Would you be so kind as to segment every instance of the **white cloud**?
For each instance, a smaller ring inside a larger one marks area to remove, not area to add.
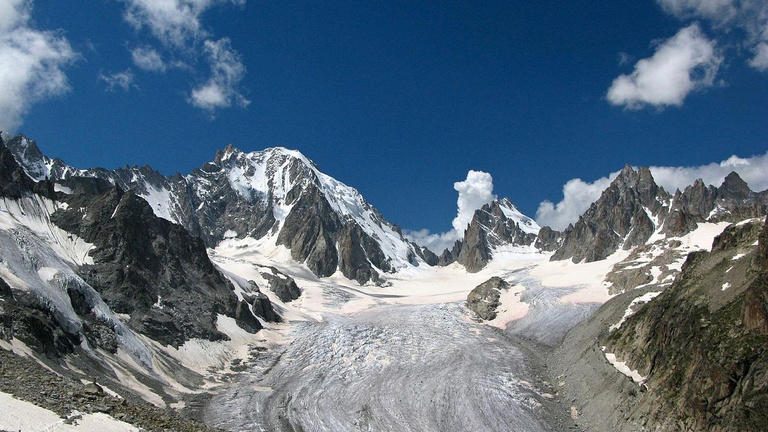
[[[493,193],[493,180],[491,174],[485,172],[469,170],[465,180],[454,183],[454,189],[458,192],[457,205],[457,213],[452,222],[453,229],[443,233],[431,233],[425,229],[414,231],[406,231],[406,236],[419,245],[425,246],[439,255],[444,249],[452,247],[456,240],[461,239],[476,210],[497,198]]]
[[[192,90],[189,100],[192,105],[210,111],[220,108],[229,107],[234,104],[245,107],[250,103],[237,89],[245,74],[245,67],[240,60],[238,53],[232,49],[229,39],[224,38],[217,41],[205,40],[204,50],[211,68],[211,77],[203,84]]]
[[[493,201],[496,197],[493,193],[493,180],[491,174],[486,172],[469,170],[465,181],[454,182],[454,189],[458,192],[457,207],[457,214],[452,223],[454,229],[461,237],[471,221],[475,211],[484,205]]]
[[[134,64],[141,69],[154,72],[161,72],[165,71],[167,66],[161,55],[154,48],[148,47],[137,47],[131,50],[131,56]]]
[[[126,6],[124,13],[125,20],[137,30],[147,29],[173,56],[181,56],[186,61],[173,63],[174,67],[184,63],[188,60],[190,65],[198,64],[203,57],[211,71],[210,77],[200,85],[192,89],[187,99],[190,104],[211,113],[217,109],[235,106],[246,107],[250,102],[241,94],[240,85],[246,70],[239,55],[232,47],[228,38],[214,40],[201,22],[202,15],[211,7],[222,4],[244,5],[246,0],[122,0]],[[133,49],[131,53],[134,64],[142,70],[160,72],[166,70],[169,66],[156,49],[147,46]]]
[[[165,45],[179,47],[185,47],[190,39],[204,38],[207,34],[200,21],[201,15],[212,6],[225,3],[244,4],[244,0],[124,0],[126,7],[124,14],[125,20],[137,30],[146,28],[159,40]]]
[[[579,216],[585,212],[593,202],[597,200],[602,192],[609,186],[611,181],[618,175],[618,171],[607,176],[591,182],[586,182],[578,178],[569,180],[563,187],[563,199],[556,204],[546,200],[540,203],[536,213],[536,221],[541,226],[549,226],[557,230],[561,230],[577,220]]]
[[[46,98],[62,94],[69,90],[68,81],[63,69],[76,59],[76,55],[66,38],[54,32],[34,29],[30,25],[31,1],[21,0],[3,0],[0,4],[0,129],[7,132],[14,131],[21,124],[23,117],[34,103]]]
[[[677,34],[660,44],[652,57],[640,60],[636,63],[634,71],[628,75],[621,75],[614,80],[607,93],[607,98],[610,103],[624,106],[631,109],[638,109],[649,105],[658,107],[671,106],[681,106],[687,95],[693,91],[711,86],[722,59],[717,53],[713,42],[704,35],[695,23],[680,30]]]
[[[748,158],[741,158],[735,155],[723,161],[699,166],[684,167],[655,166],[650,168],[656,182],[671,194],[678,189],[682,190],[699,178],[707,184],[719,186],[730,172],[735,171],[746,181],[753,190],[760,191],[768,189],[768,153]],[[593,202],[597,200],[613,179],[618,175],[619,170],[592,182],[586,182],[580,179],[572,179],[563,186],[563,199],[555,205],[549,201],[543,201],[539,206],[536,217],[537,223],[542,226],[547,225],[559,230],[566,228],[568,224],[576,222],[579,216],[585,212]]]
[[[134,73],[129,69],[119,72],[108,74],[100,74],[99,79],[105,83],[108,91],[113,91],[118,90],[129,91],[133,87],[135,87],[134,80]]]
[[[750,66],[758,70],[763,71],[768,71],[768,42],[762,42],[755,47],[755,54],[753,58],[749,61]]]
[[[749,61],[749,65],[758,70],[768,71],[768,30],[768,1],[762,0],[657,0],[664,11],[683,20],[692,19],[703,19],[711,23],[716,29],[727,32],[733,28],[737,28],[743,31],[745,36],[744,43],[754,55]]]
[[[455,242],[461,238],[456,231],[452,230],[442,233],[431,233],[427,228],[415,231],[407,230],[404,231],[405,236],[416,244],[426,247],[434,253],[439,255],[446,249],[452,248]]]

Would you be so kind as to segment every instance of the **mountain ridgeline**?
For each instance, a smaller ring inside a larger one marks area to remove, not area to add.
[[[729,174],[720,187],[709,186],[698,180],[684,190],[671,194],[656,184],[649,169],[626,166],[576,223],[559,232],[547,227],[540,227],[505,198],[492,201],[475,212],[461,239],[439,254],[408,240],[397,226],[389,222],[354,189],[321,172],[314,163],[297,151],[279,148],[247,153],[230,146],[218,152],[213,160],[185,175],[165,176],[146,166],[114,169],[76,169],[59,160],[46,157],[31,140],[19,135],[5,143],[32,179],[59,182],[76,177],[98,178],[145,199],[157,216],[183,226],[191,235],[201,238],[207,248],[214,248],[225,239],[253,238],[289,248],[293,260],[305,263],[314,274],[323,278],[338,272],[359,283],[386,284],[386,274],[410,266],[460,264],[472,273],[483,269],[498,251],[517,247],[544,253],[553,252],[551,260],[570,259],[574,262],[602,260],[618,250],[628,250],[645,244],[654,235],[667,238],[679,237],[694,230],[700,222],[736,221],[766,214],[768,192],[754,193],[736,173]]]

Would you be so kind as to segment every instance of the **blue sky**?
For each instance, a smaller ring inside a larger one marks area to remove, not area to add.
[[[344,2],[176,0],[92,0],[86,7],[55,0],[9,0],[15,12],[0,5],[0,107],[18,109],[18,118],[0,122],[37,140],[45,152],[80,167],[149,164],[165,173],[184,172],[201,165],[229,142],[246,151],[279,145],[301,150],[327,173],[357,188],[392,221],[406,228],[449,231],[457,206],[453,183],[465,178],[469,169],[491,173],[496,195],[509,196],[525,213],[534,216],[542,200],[562,201],[564,184],[577,176],[592,183],[625,165],[698,166],[738,156],[764,155],[768,146],[768,48],[759,30],[764,24],[746,7],[765,8],[763,1],[693,0],[626,1]],[[11,86],[3,49],[3,14],[7,30],[38,32],[56,49],[46,55],[42,68],[31,67],[17,88]],[[152,9],[163,2],[171,7],[165,10]],[[622,85],[612,85],[624,74]]]

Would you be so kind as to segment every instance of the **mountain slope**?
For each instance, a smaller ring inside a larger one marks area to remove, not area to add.
[[[495,251],[501,247],[525,247],[533,245],[540,230],[535,221],[521,213],[508,198],[492,201],[492,202],[475,211],[472,219],[464,233],[463,239],[456,242],[452,249],[446,249],[441,255],[438,262],[441,266],[456,262],[461,264],[470,272],[477,272],[486,266],[491,260]]]
[[[678,191],[672,196],[656,184],[648,168],[634,169],[627,165],[576,223],[564,230],[562,244],[550,259],[555,260],[570,259],[574,262],[590,262],[604,259],[617,250],[629,250],[660,238],[680,237],[695,230],[699,224],[707,222],[735,222],[748,218],[765,216],[768,212],[768,191],[758,193],[751,191],[745,182],[734,172],[728,175],[720,187],[706,186],[700,179],[682,192]]]
[[[765,430],[768,425],[768,279],[768,220],[732,225],[716,238],[711,252],[694,253],[689,256],[681,274],[672,286],[628,318],[605,340],[606,350],[625,360],[629,366],[644,376],[649,389],[650,413],[663,430],[709,430],[728,431]]]
[[[102,169],[78,170],[42,154],[33,142],[24,137],[16,137],[7,143],[30,176],[38,180],[48,177],[54,180],[64,180],[75,176],[100,178],[125,190],[130,190],[147,201],[157,216],[182,225],[191,233],[202,238],[207,247],[214,247],[226,237],[267,239],[275,244],[286,246],[295,260],[306,263],[315,275],[328,276],[339,270],[347,277],[362,284],[369,281],[384,283],[381,274],[409,266],[425,264],[416,248],[404,238],[399,228],[391,224],[354,189],[319,171],[313,163],[299,152],[281,148],[272,148],[257,152],[245,153],[230,146],[218,152],[212,161],[186,175],[164,176],[148,167],[129,167],[111,171]]]

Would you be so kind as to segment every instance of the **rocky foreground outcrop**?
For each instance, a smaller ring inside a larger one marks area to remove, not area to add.
[[[553,355],[553,377],[572,400],[582,426],[594,431],[712,431],[727,432],[768,430],[768,221],[752,219],[728,227],[713,243],[711,252],[702,251],[689,254],[681,272],[669,287],[661,291],[656,287],[634,290],[618,296],[605,304],[590,318],[570,331],[563,344]],[[606,352],[627,365],[623,373],[609,362]],[[629,369],[635,371],[634,381],[625,375]],[[652,300],[638,301],[641,296]]]
[[[478,316],[481,320],[492,320],[496,318],[497,314],[497,309],[500,305],[500,298],[502,290],[509,290],[509,284],[504,280],[498,277],[493,277],[474,288],[468,295],[466,303],[468,308]]]

